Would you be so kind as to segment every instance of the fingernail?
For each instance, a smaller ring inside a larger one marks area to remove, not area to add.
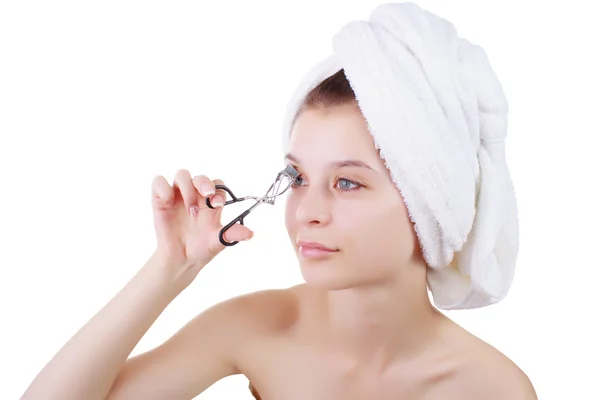
[[[223,205],[224,204],[222,199],[221,196],[214,196],[211,200],[211,204],[215,207],[222,207]]]
[[[202,195],[206,197],[207,196],[214,194],[215,192],[213,187],[209,185],[202,185],[201,187],[202,191]]]

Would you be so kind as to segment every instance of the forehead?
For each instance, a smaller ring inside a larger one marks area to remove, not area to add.
[[[301,111],[292,129],[290,141],[290,152],[302,159],[314,156],[321,158],[326,155],[330,158],[351,157],[369,159],[379,158],[373,140],[363,116],[356,104],[348,104],[325,108],[312,108]]]

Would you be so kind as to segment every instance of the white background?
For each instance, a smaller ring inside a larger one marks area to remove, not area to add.
[[[149,198],[152,178],[160,173],[170,181],[179,168],[221,179],[239,194],[263,194],[281,166],[280,132],[284,109],[295,85],[307,70],[330,53],[330,39],[345,22],[365,18],[380,1],[305,1],[299,2],[3,1],[0,5],[0,399],[16,399],[61,346],[129,280],[153,251],[154,236]],[[521,249],[513,288],[504,302],[486,309],[449,313],[456,321],[506,354],[529,375],[541,399],[600,399],[598,384],[599,334],[595,292],[599,282],[599,122],[598,38],[600,34],[592,2],[418,1],[419,5],[453,21],[461,36],[484,47],[510,101],[508,156],[518,196],[521,228]],[[199,312],[226,298],[264,288],[285,287],[302,281],[283,223],[283,201],[273,206],[261,206],[245,221],[256,232],[253,241],[224,250],[164,312],[134,350],[134,355],[160,344]],[[198,399],[251,399],[245,377],[236,375],[218,382]]]

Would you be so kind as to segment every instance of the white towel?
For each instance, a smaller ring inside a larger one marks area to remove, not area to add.
[[[333,38],[333,54],[310,70],[300,83],[292,97],[284,120],[283,147],[287,153],[291,128],[298,109],[306,94],[323,80],[343,68],[355,94],[370,131],[395,184],[402,194],[415,229],[428,267],[427,280],[435,305],[441,309],[466,309],[486,306],[498,302],[506,296],[513,279],[519,244],[519,232],[516,198],[505,155],[508,105],[501,85],[491,67],[483,49],[458,36],[453,24],[411,3],[382,4],[373,11],[368,21],[354,21],[344,26]]]

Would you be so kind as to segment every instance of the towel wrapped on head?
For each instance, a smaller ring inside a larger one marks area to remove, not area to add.
[[[373,11],[368,21],[355,21],[345,25],[333,38],[333,54],[312,68],[301,81],[291,99],[284,121],[283,146],[287,153],[292,125],[305,96],[322,81],[342,69],[355,92],[357,102],[376,146],[404,200],[415,229],[424,258],[428,266],[427,280],[435,305],[441,309],[465,309],[481,307],[496,303],[505,297],[512,283],[518,251],[519,237],[516,198],[505,155],[508,104],[502,88],[483,49],[458,36],[453,24],[411,3],[382,4]]]

